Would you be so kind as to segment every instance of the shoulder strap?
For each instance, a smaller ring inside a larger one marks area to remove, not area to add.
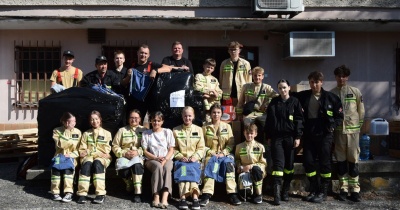
[[[57,82],[62,84],[62,80],[60,71],[61,70],[57,69]]]
[[[152,62],[150,60],[148,63],[147,73],[148,72],[152,71],[151,70],[151,66]]]
[[[74,80],[73,84],[75,84],[72,86],[77,87],[78,85],[78,81],[77,83],[78,75],[79,71],[77,67],[75,70],[74,76]]]
[[[263,84],[262,83],[259,91],[259,92],[257,96],[257,99],[255,100],[259,100],[258,99],[261,94],[263,88]]]

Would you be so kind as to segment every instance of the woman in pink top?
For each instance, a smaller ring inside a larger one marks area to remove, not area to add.
[[[146,159],[145,163],[145,167],[152,172],[151,185],[152,183],[152,192],[153,196],[152,207],[167,208],[168,204],[168,198],[169,194],[172,194],[172,177],[171,173],[173,168],[173,161],[172,161],[174,150],[175,145],[175,141],[172,130],[162,127],[164,121],[164,117],[162,113],[158,111],[150,115],[150,121],[153,128],[142,133],[142,146]],[[160,200],[160,193],[161,195],[161,203]]]

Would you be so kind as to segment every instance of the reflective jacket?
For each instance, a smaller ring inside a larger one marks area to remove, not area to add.
[[[109,154],[111,150],[110,142],[112,139],[111,133],[105,129],[101,128],[94,129],[92,128],[83,133],[82,136],[80,143],[79,150],[80,154],[83,151],[87,151],[87,155],[92,157],[95,158],[99,157],[99,154],[103,153],[104,154]]]
[[[220,74],[219,79],[223,93],[223,96],[222,96],[224,100],[229,100],[230,98],[232,87],[234,67],[234,65],[230,58],[225,60],[221,63],[220,70]],[[250,64],[247,60],[240,58],[239,58],[237,66],[236,75],[235,79],[236,83],[237,90],[238,96],[238,100],[240,99],[240,95],[242,87],[244,84],[252,82],[251,68]]]
[[[222,97],[222,90],[220,89],[218,80],[213,76],[212,75],[196,74],[195,78],[194,89],[204,94],[208,94],[211,92],[210,91],[214,90],[219,94],[215,97],[206,98],[207,102],[205,105],[206,110],[209,110],[212,105],[216,102],[220,101]]]
[[[60,154],[64,154],[62,155],[69,154],[71,158],[72,157],[75,158],[79,157],[78,150],[78,145],[82,135],[80,130],[76,128],[74,128],[71,130],[66,130],[63,125],[62,127],[58,127],[53,130],[53,139],[55,142],[56,150],[55,155]]]
[[[254,140],[250,142],[245,141],[237,145],[236,144],[235,157],[236,167],[251,165],[252,166],[259,166],[263,172],[264,177],[266,174],[266,170],[267,164],[266,160],[263,156],[265,149],[263,145],[258,142]]]
[[[189,158],[193,156],[200,162],[203,157],[204,149],[205,147],[203,131],[201,127],[200,127],[193,124],[189,126],[181,125],[173,128],[173,132],[175,139],[175,147],[174,158],[179,160],[185,157]]]
[[[141,157],[143,154],[143,150],[141,146],[142,134],[142,132],[146,130],[146,128],[142,126],[132,127],[131,128],[129,125],[124,127],[120,128],[114,137],[112,144],[112,150],[116,156],[117,158],[124,157],[126,152],[127,152],[131,150],[138,151],[138,153]]]
[[[270,102],[272,98],[279,96],[280,95],[276,92],[274,90],[270,85],[264,83],[257,85],[252,82],[253,83],[248,83],[244,85],[243,86],[242,90],[239,97],[237,106],[235,110],[237,114],[242,114],[243,110],[243,105],[249,101],[253,101],[257,99],[257,101],[254,107],[254,111],[260,112],[264,113]],[[258,98],[259,92],[261,87],[262,87],[262,89],[259,97]]]
[[[215,129],[212,123],[208,123],[204,126],[203,127],[203,132],[205,136],[205,146],[207,147],[206,152],[206,156],[210,157],[218,153],[223,153],[225,156],[233,152],[233,148],[235,144],[235,142],[231,127],[229,124],[222,122],[221,121],[218,130],[215,130]]]
[[[330,91],[337,95],[340,99],[342,103],[343,107],[344,118],[343,123],[336,128],[337,131],[346,134],[359,133],[364,119],[365,111],[363,102],[362,95],[358,88],[353,87],[348,85],[341,87],[336,87]]]

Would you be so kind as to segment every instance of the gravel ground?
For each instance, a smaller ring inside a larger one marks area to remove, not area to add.
[[[67,203],[56,202],[51,200],[49,190],[51,181],[47,180],[34,181],[16,180],[16,171],[19,163],[14,162],[12,163],[0,163],[0,208],[3,209],[110,209],[151,209],[150,204],[151,199],[150,196],[144,196],[143,203],[137,204],[131,202],[131,196],[125,194],[122,181],[115,179],[107,183],[107,196],[104,204],[94,204],[90,203],[82,204],[78,204],[74,201]],[[291,197],[290,202],[284,202],[279,206],[273,206],[271,203],[273,198],[269,196],[264,196],[264,203],[257,205],[250,202],[246,202],[239,206],[233,206],[224,201],[227,197],[219,195],[220,199],[212,198],[211,202],[204,209],[210,209],[214,210],[221,209],[228,209],[232,210],[239,209],[285,209],[289,210],[300,209],[314,210],[353,209],[361,209],[366,210],[375,209],[379,210],[386,209],[400,209],[400,197],[395,197],[384,193],[364,192],[362,195],[363,200],[360,204],[349,201],[341,202],[336,200],[329,196],[327,201],[321,204],[315,204],[301,201],[300,196],[295,197]],[[169,209],[177,209],[178,203],[176,199],[171,199]],[[94,193],[89,191],[89,197],[94,199]],[[149,189],[149,186],[144,186],[145,189]]]

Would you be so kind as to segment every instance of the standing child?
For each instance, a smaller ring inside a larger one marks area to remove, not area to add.
[[[195,117],[194,111],[192,107],[188,106],[182,110],[182,116],[184,124],[176,127],[173,130],[174,136],[176,140],[176,148],[175,152],[174,157],[177,161],[183,165],[193,163],[198,163],[193,165],[199,169],[200,169],[200,162],[203,156],[204,148],[205,146],[203,133],[202,128],[193,124],[192,122]],[[186,197],[192,196],[193,200],[192,209],[200,209],[200,205],[198,199],[199,193],[200,195],[200,190],[198,184],[199,180],[191,182],[187,181],[179,182],[179,193],[181,200],[179,204],[179,209],[188,209],[188,205],[186,201]],[[200,170],[198,176],[200,179]]]
[[[82,204],[87,202],[86,197],[88,193],[90,182],[90,178],[93,173],[93,183],[95,187],[95,191],[96,197],[92,202],[101,204],[104,201],[106,193],[105,186],[105,170],[109,165],[111,161],[110,151],[111,151],[110,141],[113,139],[110,132],[102,128],[102,121],[101,114],[97,111],[92,111],[89,118],[92,128],[83,133],[80,144],[79,149],[81,160],[81,167],[78,185],[78,190],[77,195],[79,196],[78,203]]]
[[[268,142],[271,146],[271,150],[273,163],[273,170],[272,175],[274,178],[274,204],[279,206],[281,198],[284,202],[289,200],[288,192],[290,188],[290,184],[294,174],[294,148],[298,147],[300,143],[300,139],[303,133],[303,113],[301,104],[297,98],[289,96],[290,85],[288,81],[283,79],[278,82],[278,88],[280,95],[280,97],[273,98],[267,109],[267,118],[265,128]],[[280,188],[282,180],[282,176],[284,181],[282,191],[282,199],[280,193]]]
[[[253,123],[245,126],[244,132],[246,141],[239,144],[236,147],[235,155],[236,165],[238,173],[250,173],[252,179],[253,185],[250,190],[245,193],[244,187],[242,183],[239,184],[240,193],[242,197],[247,198],[247,192],[249,192],[250,195],[253,194],[253,202],[257,204],[262,203],[262,187],[263,179],[266,175],[266,168],[267,164],[266,160],[263,156],[265,149],[263,145],[255,140],[255,138],[257,135],[257,126]],[[254,185],[254,194],[252,189]],[[245,194],[245,196],[242,195]]]
[[[70,157],[74,159],[74,166],[78,165],[77,164],[76,158],[79,157],[78,150],[78,144],[81,137],[81,131],[75,127],[76,123],[76,119],[75,116],[68,112],[67,112],[62,115],[60,122],[64,125],[53,130],[53,139],[55,142],[56,149],[55,156],[62,154],[66,157]],[[73,186],[74,170],[72,169],[58,170],[52,167],[51,172],[51,191],[53,195],[53,200],[66,202],[70,202],[72,200],[73,192]],[[61,175],[63,175],[64,183],[64,192],[65,196],[61,199],[60,193]]]
[[[203,95],[204,111],[205,109],[208,113],[209,111],[211,106],[215,103],[219,103],[220,100],[222,96],[222,91],[219,86],[219,82],[218,81],[212,74],[214,71],[216,65],[216,61],[211,58],[207,58],[209,59],[206,59],[203,65],[203,73],[201,74],[197,74],[195,77],[195,81],[194,86],[195,90],[200,91]],[[209,114],[206,114],[206,118],[205,120],[207,123],[209,116]]]

